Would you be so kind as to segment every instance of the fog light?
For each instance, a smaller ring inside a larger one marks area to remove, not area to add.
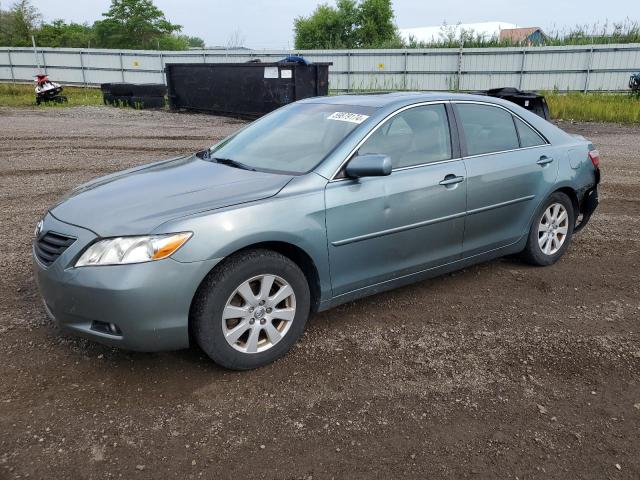
[[[105,334],[117,336],[122,336],[122,332],[116,324],[98,321],[93,321],[91,325],[91,330],[93,330]]]

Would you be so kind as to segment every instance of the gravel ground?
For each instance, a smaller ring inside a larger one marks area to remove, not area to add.
[[[0,108],[0,237],[3,247],[0,256],[0,478],[110,479],[205,478],[329,479],[410,478],[551,478],[636,479],[640,477],[640,127],[597,124],[561,124],[564,129],[590,137],[601,151],[604,177],[599,211],[560,262],[549,268],[532,268],[512,259],[503,259],[339,307],[316,316],[293,351],[281,361],[257,371],[234,373],[218,368],[197,349],[163,354],[135,354],[60,335],[47,321],[31,274],[30,247],[33,228],[48,206],[76,184],[116,170],[204,147],[238,128],[242,123],[210,116],[89,107],[45,110]]]

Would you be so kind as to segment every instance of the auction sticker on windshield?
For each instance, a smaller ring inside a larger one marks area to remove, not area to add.
[[[353,123],[360,124],[370,117],[367,115],[360,114],[348,112],[336,112],[327,117],[327,118],[331,120],[343,121]]]

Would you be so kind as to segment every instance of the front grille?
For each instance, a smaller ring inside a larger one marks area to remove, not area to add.
[[[47,233],[38,238],[34,244],[35,253],[38,259],[43,265],[48,266],[52,264],[65,250],[75,242],[75,238],[52,232],[47,232]]]

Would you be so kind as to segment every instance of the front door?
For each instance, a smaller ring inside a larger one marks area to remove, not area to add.
[[[329,182],[326,188],[326,221],[333,293],[337,296],[417,272],[458,259],[461,254],[466,204],[465,166],[462,160],[453,158],[451,137],[445,104],[431,104],[409,108],[400,112],[379,126],[362,145],[356,154],[377,153],[388,155],[392,159],[393,170],[390,176],[354,179],[342,178]]]

